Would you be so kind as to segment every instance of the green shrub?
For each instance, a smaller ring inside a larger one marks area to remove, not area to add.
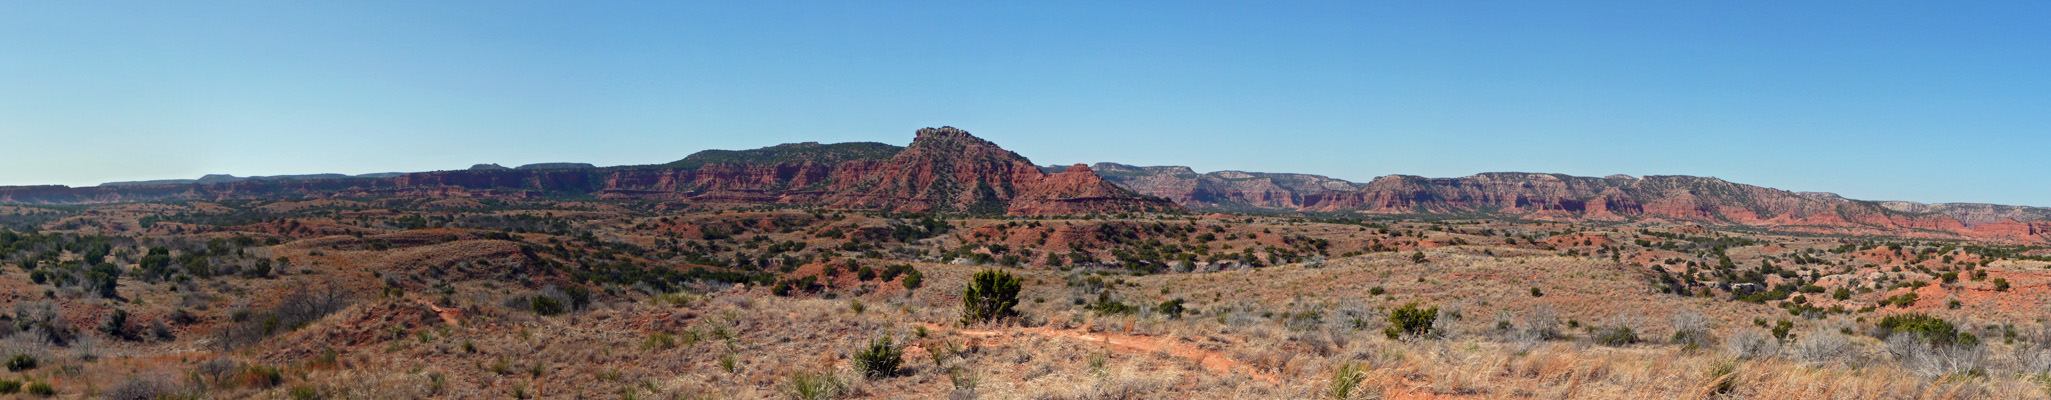
[[[1922,313],[1911,313],[1886,316],[1876,325],[1881,331],[1880,337],[1884,339],[1895,334],[1914,334],[1921,340],[1935,346],[1949,346],[1953,345],[1968,346],[1978,345],[1978,338],[1968,333],[1959,333],[1954,323]]]
[[[1915,305],[1919,299],[1918,293],[1910,292],[1884,299],[1880,303],[1881,306],[1892,305],[1904,308]]]
[[[1772,335],[1778,340],[1785,341],[1790,340],[1790,333],[1793,327],[1793,322],[1788,320],[1783,319],[1775,322],[1771,329]]]
[[[917,289],[923,285],[923,274],[915,269],[908,269],[902,282],[903,287],[909,290],[913,290]]]
[[[11,394],[20,392],[23,387],[23,382],[19,380],[9,379],[0,379],[0,394]]]
[[[1627,326],[1617,326],[1601,330],[1594,339],[1600,344],[1608,346],[1622,346],[1637,343],[1640,339],[1633,329]]]
[[[539,315],[550,316],[562,314],[565,310],[564,304],[560,301],[547,296],[533,296],[531,300],[532,311]]]
[[[38,361],[35,357],[25,354],[15,354],[6,360],[6,367],[8,371],[15,372],[28,370],[32,370],[38,367]]]
[[[1537,287],[1530,287],[1530,295],[1533,297],[1542,297],[1543,293],[1541,289]]]
[[[1166,315],[1171,319],[1179,319],[1186,310],[1184,305],[1185,301],[1180,298],[1165,301],[1156,306],[1156,312]]]
[[[1012,308],[1018,304],[1017,296],[1021,288],[1021,279],[1008,273],[996,270],[985,270],[974,275],[964,291],[963,298],[964,306],[962,323],[969,324],[1013,317],[1018,313]]]
[[[1995,290],[2001,292],[2005,292],[2010,289],[2010,285],[2009,281],[2004,278],[1994,278],[1993,281]]]
[[[289,396],[295,400],[311,400],[321,398],[316,388],[308,386],[299,386],[289,390]]]
[[[854,355],[853,359],[856,367],[867,377],[887,377],[896,375],[899,371],[902,361],[903,350],[895,345],[888,336],[875,338],[866,349]]]
[[[1389,316],[1390,326],[1384,330],[1385,335],[1391,339],[1396,339],[1406,336],[1420,336],[1432,333],[1433,325],[1438,316],[1438,307],[1420,309],[1418,303],[1412,302],[1400,308],[1393,310]]]

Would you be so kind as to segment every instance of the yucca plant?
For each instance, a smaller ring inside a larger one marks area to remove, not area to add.
[[[895,346],[892,340],[888,336],[875,338],[866,349],[854,355],[853,359],[856,367],[867,377],[885,377],[897,375],[902,362],[903,350]]]

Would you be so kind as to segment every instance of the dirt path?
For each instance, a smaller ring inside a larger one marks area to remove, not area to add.
[[[1206,369],[1222,375],[1242,371],[1255,378],[1277,384],[1280,380],[1271,374],[1261,372],[1220,352],[1200,348],[1192,344],[1153,336],[1104,332],[1092,333],[1081,330],[1060,330],[1041,327],[1004,330],[986,330],[952,329],[929,323],[924,323],[929,329],[953,332],[968,336],[985,337],[999,336],[1011,333],[1025,333],[1051,337],[1072,339],[1101,344],[1106,348],[1124,354],[1145,354],[1159,351],[1172,356],[1194,361]]]
[[[1217,374],[1230,374],[1236,371],[1243,371],[1254,378],[1273,383],[1280,383],[1280,379],[1272,374],[1261,372],[1220,352],[1201,348],[1190,343],[1154,336],[1101,332],[1093,333],[1078,329],[1070,330],[1052,329],[1043,327],[991,330],[954,329],[930,323],[921,323],[930,330],[951,332],[974,337],[997,337],[1015,333],[1033,334],[1049,337],[1072,339],[1101,344],[1108,349],[1124,354],[1143,354],[1160,351],[1172,356],[1197,362],[1205,369]],[[1436,394],[1422,388],[1422,382],[1402,381],[1383,389],[1383,397],[1388,399],[1417,400],[1452,399],[1466,397]]]

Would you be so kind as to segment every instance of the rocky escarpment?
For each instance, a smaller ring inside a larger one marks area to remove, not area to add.
[[[1175,166],[1140,167],[1114,163],[1097,163],[1092,168],[1107,180],[1141,193],[1167,198],[1190,207],[1225,209],[1297,209],[1303,207],[1306,196],[1316,196],[1328,191],[1349,191],[1358,189],[1359,184],[1317,175],[1224,171],[1199,174],[1187,167]]]
[[[1136,167],[1105,163],[1096,168],[1111,181],[1141,193],[1173,199],[1192,208],[1228,210],[1251,208],[1270,211],[1396,214],[1467,214],[1553,220],[1623,221],[1657,220],[1744,226],[1801,232],[1939,237],[1964,237],[2051,242],[2051,209],[1970,204],[1924,204],[1849,200],[1832,194],[1796,192],[1739,184],[1713,178],[1686,176],[1650,176],[1641,178],[1619,175],[1600,178],[1528,173],[1487,173],[1457,178],[1428,178],[1392,174],[1362,185],[1313,175],[1248,173],[1231,171],[1198,174],[1185,167]]]
[[[872,143],[848,143],[829,145],[801,143],[747,151],[719,151],[698,154],[669,165],[677,168],[616,170],[604,179],[605,195],[612,198],[660,198],[684,200],[797,204],[815,204],[832,207],[920,212],[951,212],[1022,215],[1149,211],[1178,211],[1183,208],[1169,200],[1144,196],[1104,181],[1086,168],[1050,174],[1038,168],[1027,159],[973,135],[951,127],[920,129],[911,145],[902,148]]]
[[[1102,180],[1085,165],[1050,175],[1025,158],[955,127],[920,129],[910,146],[898,147],[879,143],[791,144],[744,151],[709,150],[665,165],[589,168],[588,164],[551,164],[510,169],[493,165],[455,171],[436,171],[377,178],[334,175],[303,179],[232,180],[215,183],[152,184],[79,188],[48,186],[0,188],[0,203],[66,204],[180,200],[217,200],[242,198],[419,196],[424,197],[516,197],[593,195],[604,198],[719,203],[769,203],[912,212],[949,212],[1020,215],[1143,212],[1179,212],[1184,208],[1169,200],[1139,194]]]

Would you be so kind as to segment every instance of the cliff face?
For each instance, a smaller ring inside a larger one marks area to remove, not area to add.
[[[471,170],[427,172],[380,178],[356,177],[296,180],[251,180],[205,184],[134,185],[79,188],[48,186],[0,188],[0,203],[63,204],[180,200],[217,200],[243,198],[424,196],[431,197],[524,197],[554,195],[593,195],[603,198],[732,203],[806,204],[842,208],[1025,215],[1101,212],[1180,211],[1182,207],[1168,200],[1141,195],[1104,181],[1085,166],[1049,175],[1025,158],[956,128],[921,128],[910,146],[901,148],[878,143],[790,144],[755,150],[701,152],[678,162],[656,166],[600,168],[475,168]]]
[[[1246,173],[1232,171],[1198,174],[1185,167],[1138,167],[1104,163],[1097,168],[1107,179],[1140,193],[1169,198],[1193,208],[1228,210],[1250,208],[1274,211],[1347,212],[1382,214],[1482,214],[1546,220],[1618,221],[1659,220],[1749,226],[1797,232],[1938,237],[1966,237],[2051,243],[2051,209],[1973,204],[1923,204],[1899,202],[1871,202],[1852,200],[1826,193],[1802,193],[1734,183],[1714,178],[1683,176],[1654,176],[1636,178],[1620,175],[1600,178],[1528,173],[1487,173],[1458,178],[1427,178],[1394,174],[1361,185],[1314,175]]]
[[[850,161],[842,164],[830,174],[817,202],[836,207],[1021,215],[1143,211],[1174,211],[1182,208],[1169,200],[1146,197],[1104,181],[1086,167],[1049,175],[1023,157],[958,129],[943,127],[919,130],[912,144],[887,159]]]

